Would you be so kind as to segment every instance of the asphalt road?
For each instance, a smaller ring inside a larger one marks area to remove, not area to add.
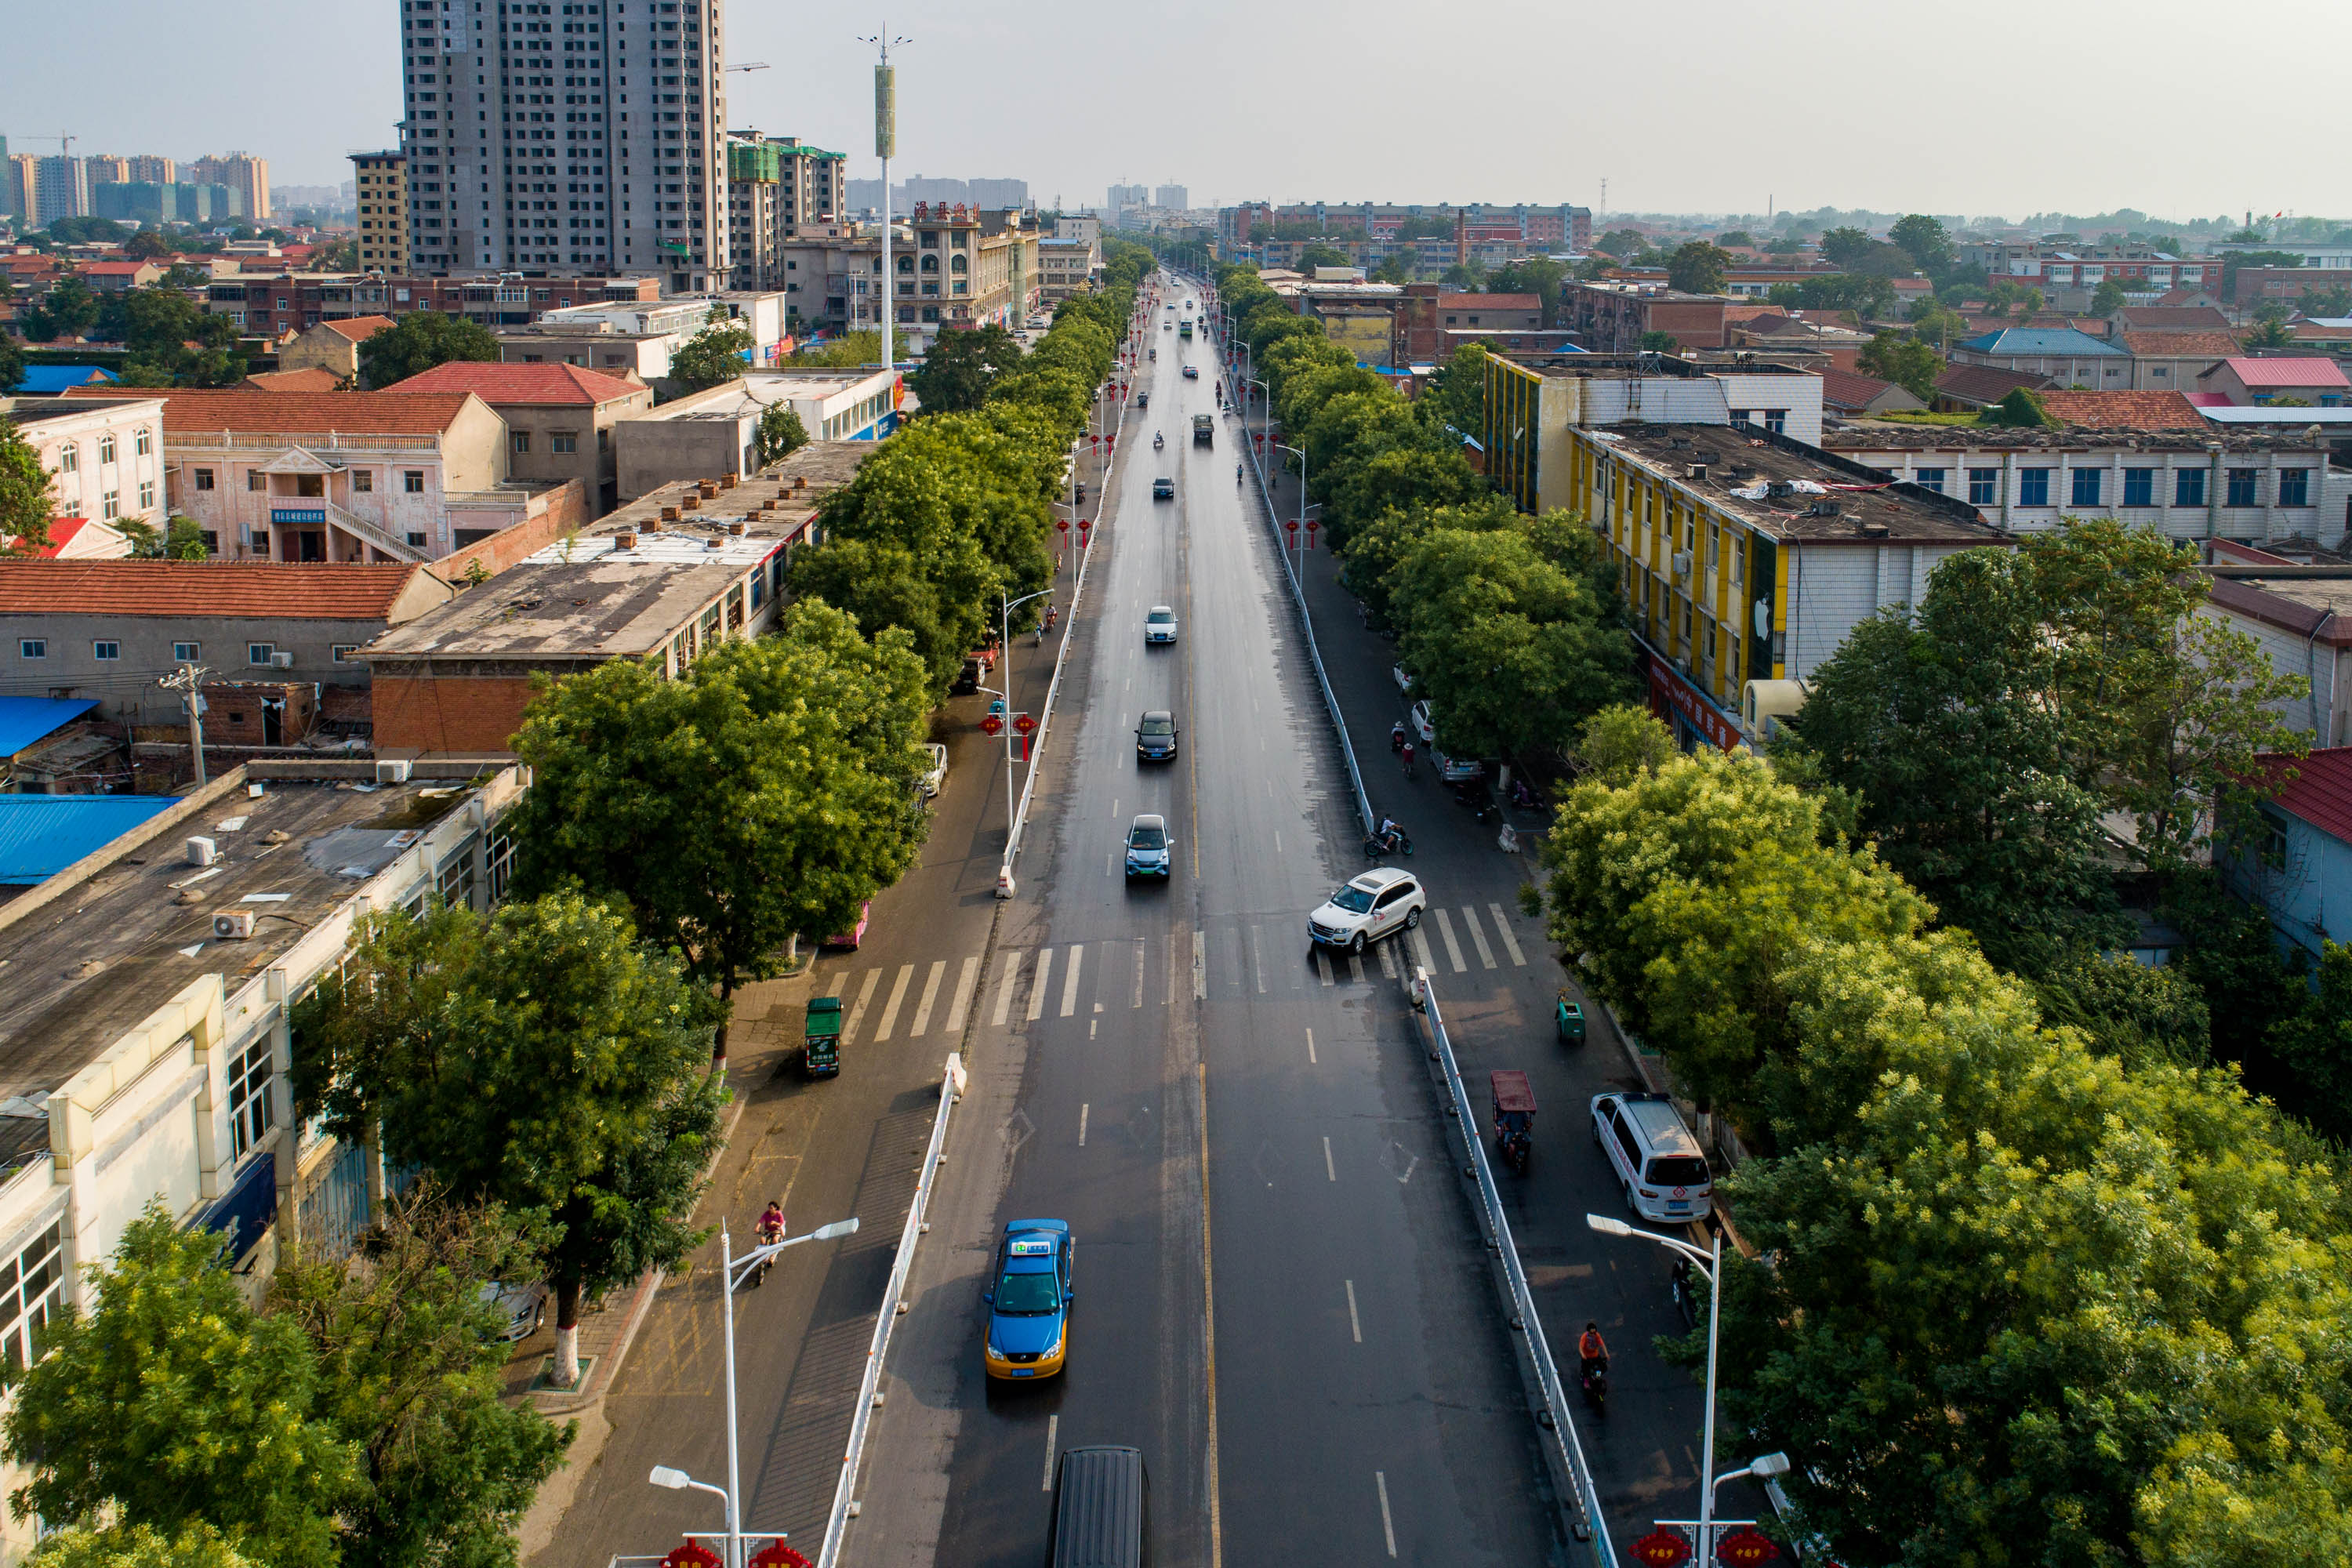
[[[1411,956],[1388,946],[1354,962],[1309,954],[1304,915],[1364,861],[1334,738],[1302,653],[1263,518],[1234,480],[1233,423],[1219,418],[1213,447],[1193,447],[1190,416],[1214,411],[1208,346],[1154,330],[1139,379],[1152,407],[1129,416],[1053,744],[1062,749],[990,962],[971,1047],[977,1081],[951,1149],[963,1196],[934,1211],[939,1239],[893,1351],[891,1396],[916,1408],[882,1416],[852,1554],[858,1563],[1034,1563],[1043,1552],[1053,1455],[1076,1444],[1124,1442],[1144,1449],[1160,1562],[1188,1564],[1401,1561],[1521,1564],[1569,1560],[1532,1421],[1399,981]],[[1069,1371],[1040,1385],[991,1386],[981,1370],[980,1275],[1003,1222],[1030,1215],[1068,1220],[1077,1241]],[[1169,819],[1178,867],[1169,887],[1125,886],[1118,848],[1129,821],[1145,811]],[[1174,764],[1139,764],[1131,734],[1141,711],[1175,711],[1182,742]],[[1182,630],[1172,648],[1142,645],[1143,614],[1155,603],[1175,607]],[[1150,499],[1158,476],[1175,479],[1174,500]]]

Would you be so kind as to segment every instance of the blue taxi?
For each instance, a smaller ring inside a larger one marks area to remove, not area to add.
[[[985,1370],[992,1379],[1025,1380],[1053,1376],[1064,1370],[1069,1310],[1072,1301],[1071,1271],[1074,1244],[1066,1223],[1053,1219],[1028,1219],[1008,1222],[995,1258],[992,1287],[982,1297],[989,1308],[985,1342]]]

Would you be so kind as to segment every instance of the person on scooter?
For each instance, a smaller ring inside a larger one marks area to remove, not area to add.
[[[1578,1342],[1578,1352],[1581,1367],[1580,1377],[1588,1382],[1596,1371],[1605,1374],[1608,1369],[1610,1358],[1607,1347],[1595,1321],[1588,1321]]]
[[[1407,732],[1403,721],[1400,720],[1392,724],[1391,741],[1392,752],[1401,752],[1407,742]]]
[[[1243,465],[1236,463],[1236,484],[1238,489],[1243,483]]]
[[[768,1246],[783,1239],[785,1226],[785,1217],[780,1200],[772,1200],[767,1205],[755,1226],[756,1245]]]

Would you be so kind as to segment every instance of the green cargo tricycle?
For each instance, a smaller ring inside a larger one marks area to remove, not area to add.
[[[1586,1024],[1580,1005],[1570,1001],[1564,987],[1559,993],[1556,1009],[1556,1025],[1558,1038],[1562,1044],[1583,1045],[1586,1037]]]
[[[843,1016],[842,1000],[836,995],[812,997],[807,1004],[804,1025],[804,1047],[802,1060],[803,1074],[809,1078],[836,1076],[840,1070],[840,1044]]]

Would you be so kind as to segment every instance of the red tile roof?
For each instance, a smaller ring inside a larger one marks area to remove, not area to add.
[[[2299,761],[2269,754],[2257,759],[2257,766],[2273,780],[2292,768],[2297,775],[2270,796],[2280,807],[2333,837],[2352,843],[2352,747],[2317,748]]]
[[[1951,365],[1937,376],[1934,384],[1936,390],[1961,399],[1989,403],[2000,401],[2009,391],[2021,388],[2038,392],[2053,384],[2048,376],[2036,374],[2009,371],[1994,367],[1960,364]]]
[[[413,563],[240,562],[213,563],[104,559],[67,561],[0,561],[0,614],[97,614],[130,616],[196,616],[385,620],[421,567]]]
[[[2208,423],[2185,395],[2176,391],[2082,391],[2051,390],[2035,395],[2046,412],[2066,425],[2088,429],[2135,430],[2206,429]]]
[[[2114,319],[2118,328],[2127,332],[2226,331],[2231,324],[2226,315],[2214,307],[2127,307],[2116,312]]]
[[[57,558],[66,546],[88,525],[89,520],[81,515],[52,519],[48,530],[48,544],[37,553],[37,559],[50,560]]]
[[[238,390],[263,392],[274,394],[304,393],[320,394],[336,392],[341,386],[342,378],[322,367],[310,367],[299,370],[258,373],[248,376],[238,384]]]
[[[121,261],[98,261],[82,264],[78,270],[84,275],[134,276],[142,269],[155,267],[153,263],[139,260]]]
[[[2312,386],[2352,387],[2334,360],[2316,357],[2277,357],[2266,358],[2231,357],[2223,362],[2248,388],[2295,388]]]
[[[389,391],[399,393],[473,393],[490,405],[555,405],[590,406],[646,393],[646,385],[564,363],[449,361],[395,384]]]
[[[186,432],[227,430],[303,433],[337,432],[347,435],[439,435],[456,421],[466,402],[465,394],[409,394],[390,392],[288,393],[231,390],[176,390],[164,393],[166,429]],[[68,388],[68,396],[128,395],[122,388]]]
[[[330,321],[324,323],[330,330],[356,342],[363,341],[376,331],[395,325],[391,317],[373,315]]]
[[[1822,401],[1825,408],[1856,410],[1865,408],[1870,402],[1895,384],[1885,380],[1831,367],[1825,367],[1818,372],[1823,383]]]
[[[2137,355],[2154,357],[2189,357],[2210,356],[2219,360],[2238,354],[2241,344],[2233,334],[2224,331],[2133,331],[2121,333],[2122,342]]]

